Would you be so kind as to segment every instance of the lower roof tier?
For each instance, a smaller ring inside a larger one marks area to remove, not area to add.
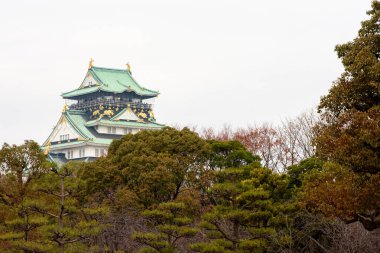
[[[122,135],[133,132],[128,130],[149,130],[160,129],[164,127],[164,125],[153,122],[135,121],[125,120],[118,115],[124,116],[131,110],[125,109],[112,118],[101,117],[92,121],[86,112],[75,110],[68,110],[63,112],[57,124],[48,138],[43,144],[43,148],[50,147],[58,147],[62,148],[66,146],[79,145],[83,143],[91,143],[97,145],[109,145],[113,139],[119,139]],[[120,132],[115,129],[122,129],[127,130]]]

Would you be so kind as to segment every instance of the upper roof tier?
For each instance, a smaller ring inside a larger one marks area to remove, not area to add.
[[[76,99],[84,95],[94,93],[100,91],[114,93],[133,92],[140,96],[149,98],[158,96],[159,92],[147,89],[139,85],[134,79],[131,75],[129,70],[116,69],[104,68],[99,67],[91,66],[88,71],[84,80],[78,89],[73,90],[62,94],[62,97],[68,99]]]

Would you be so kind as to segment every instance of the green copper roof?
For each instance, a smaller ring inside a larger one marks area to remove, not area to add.
[[[112,139],[102,138],[98,138],[93,135],[86,126],[86,122],[85,112],[80,111],[76,110],[71,110],[64,112],[64,114],[67,119],[80,135],[86,139],[88,139],[95,143],[102,144],[110,144],[112,141]]]
[[[155,129],[159,129],[164,127],[165,126],[157,123],[149,122],[144,122],[124,121],[113,121],[106,119],[100,119],[89,121],[85,125],[87,126],[104,125],[107,126],[115,126],[134,127],[144,128]]]
[[[61,143],[56,144],[52,145],[52,147],[57,148],[62,148],[69,147],[71,146],[81,144],[86,142],[82,140],[80,141],[76,141]],[[46,146],[42,146],[43,149],[47,147]]]
[[[79,144],[89,143],[93,143],[103,145],[110,145],[113,140],[114,139],[95,139],[93,140],[85,140],[75,141],[63,143],[55,144],[50,147],[52,147],[56,149],[62,148],[73,147],[71,146],[76,146]],[[45,149],[46,147],[47,146],[42,146],[42,149]]]
[[[58,148],[63,148],[83,143],[92,143],[102,145],[109,145],[113,140],[113,138],[108,138],[104,135],[98,135],[95,130],[90,130],[92,126],[100,125],[111,126],[127,127],[143,129],[160,129],[164,127],[164,125],[152,122],[141,122],[129,121],[115,120],[115,121],[103,118],[95,120],[87,121],[88,119],[85,112],[78,110],[68,110],[62,113],[62,115],[67,121],[75,130],[79,134],[81,138],[75,141],[55,144],[51,147]],[[49,137],[42,146],[43,149],[49,144],[50,135]]]
[[[88,71],[87,75],[91,74],[98,83],[98,85],[94,86],[79,88],[69,92],[63,93],[62,96],[64,98],[72,98],[87,94],[93,93],[98,91],[102,91],[114,93],[133,92],[141,96],[154,97],[160,94],[156,91],[150,90],[140,86],[133,78],[128,70],[115,69],[95,67],[91,67]]]
[[[108,138],[99,138],[93,135],[91,131],[85,126],[86,122],[86,117],[85,112],[84,112],[77,110],[68,110],[68,111],[62,113],[63,116],[83,139],[84,140],[80,140],[73,142],[69,142],[65,143],[55,144],[54,145],[55,148],[59,148],[67,146],[70,146],[74,144],[79,144],[85,142],[90,142],[98,144],[102,144],[109,145],[112,141],[112,139]],[[48,139],[43,145],[44,148],[47,145]]]
[[[98,91],[99,90],[99,86],[93,86],[91,87],[80,88],[66,93],[64,93],[63,92],[62,97],[65,98],[77,97],[83,95],[93,93]]]

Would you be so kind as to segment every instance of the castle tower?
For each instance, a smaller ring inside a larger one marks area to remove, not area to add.
[[[147,89],[139,85],[132,77],[129,64],[127,70],[96,67],[92,66],[92,59],[89,68],[85,77],[79,88],[62,94],[62,97],[70,102],[70,104],[66,104],[59,120],[52,132],[42,146],[51,159],[59,163],[63,163],[69,160],[83,160],[88,161],[93,160],[98,157],[106,155],[108,147],[113,140],[120,138],[126,134],[133,134],[143,129],[161,129],[164,125],[156,123],[151,102],[153,98],[157,97],[159,92]]]

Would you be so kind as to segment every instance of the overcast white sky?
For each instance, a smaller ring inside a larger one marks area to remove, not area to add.
[[[221,127],[227,123],[235,127],[264,122],[279,122],[286,117],[293,117],[317,104],[321,95],[326,94],[331,84],[342,72],[342,67],[334,51],[335,45],[353,39],[356,35],[362,20],[366,19],[366,10],[370,9],[371,0],[290,0],[254,1],[194,0],[190,1],[170,0],[126,0],[90,1],[68,0],[64,1],[20,0],[8,1],[0,0],[0,144],[4,142],[20,144],[24,139],[33,139],[42,144],[59,118],[64,102],[60,94],[78,87],[87,70],[89,59],[93,57],[95,66],[122,68],[130,61],[134,78],[143,86],[160,91],[161,95],[156,99],[155,114],[159,123]]]

